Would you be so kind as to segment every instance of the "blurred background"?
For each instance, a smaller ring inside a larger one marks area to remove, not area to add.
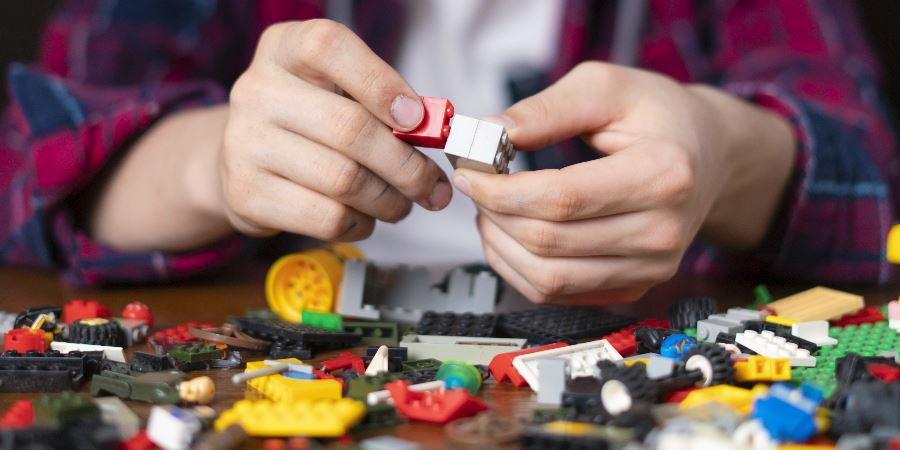
[[[5,105],[8,94],[6,88],[6,68],[11,61],[30,61],[34,56],[43,23],[59,1],[53,0],[32,0],[28,1],[6,0],[0,2],[0,69],[0,105]],[[885,72],[885,88],[894,112],[894,122],[900,125],[900,88],[900,0],[861,0],[856,2],[866,31]]]

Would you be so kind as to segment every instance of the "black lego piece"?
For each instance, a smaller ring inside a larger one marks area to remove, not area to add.
[[[172,369],[174,366],[172,360],[165,355],[159,355],[143,352],[134,352],[132,355],[132,363],[131,365],[132,371],[140,373],[151,372],[158,372]]]
[[[105,319],[95,318],[78,320],[68,325],[65,335],[65,341],[69,342],[94,345],[112,346],[121,347],[123,343],[122,331],[116,322]]]
[[[273,341],[269,349],[268,356],[273,359],[296,358],[302,360],[312,359],[312,350],[309,348],[301,346],[292,341]]]
[[[59,428],[41,427],[30,427],[22,429],[0,429],[0,450],[26,449],[55,450],[118,450],[120,441],[119,431],[116,426],[95,420],[91,421],[78,421]]]
[[[668,310],[669,324],[673,329],[682,330],[686,328],[694,328],[699,320],[706,319],[709,315],[718,313],[718,305],[715,299],[708,297],[693,297],[683,299],[669,306]]]
[[[489,313],[479,315],[471,313],[458,314],[451,312],[444,312],[426,311],[416,326],[416,333],[426,335],[462,336],[477,337],[490,337],[494,334],[498,319],[498,315]]]
[[[638,327],[633,330],[636,342],[636,354],[653,353],[659,353],[662,342],[664,339],[679,332],[671,329],[653,327]]]
[[[838,383],[845,386],[850,385],[858,381],[869,381],[877,379],[868,371],[869,364],[883,364],[895,366],[897,365],[893,358],[873,356],[874,357],[864,357],[856,353],[850,352],[844,356],[837,359],[836,364],[835,377]]]
[[[581,306],[549,306],[534,309],[502,314],[497,322],[500,333],[510,337],[527,339],[534,344],[546,344],[561,342],[572,344],[580,340],[602,337],[612,332],[617,331],[634,323],[634,318],[611,313],[601,308]]]
[[[716,344],[701,343],[690,349],[683,355],[682,360],[685,364],[693,358],[699,358],[706,361],[706,365],[712,369],[709,381],[705,386],[711,386],[721,384],[733,384],[735,372],[734,364],[729,353],[723,348]]]
[[[878,380],[872,381],[859,381],[849,386],[840,386],[829,400],[829,407],[834,409],[828,434],[834,440],[844,434],[871,433],[875,428],[900,429],[900,400],[900,382],[885,383]]]
[[[388,347],[388,372],[398,372],[402,371],[403,362],[407,361],[407,356],[408,348],[404,347]],[[380,347],[378,346],[369,346],[366,350],[366,354],[362,358],[364,364],[368,367],[373,357]]]
[[[50,351],[46,353],[32,352],[21,354],[15,351],[8,351],[0,355],[0,392],[14,392],[18,393],[37,392],[59,392],[77,389],[94,374],[101,370],[102,362],[102,352],[71,352],[67,354],[62,354],[56,351]]]
[[[759,321],[752,320],[744,322],[745,330],[752,330],[760,333],[763,331],[772,331],[776,336],[785,338],[789,342],[795,343],[801,348],[807,350],[812,354],[814,354],[818,351],[819,346],[809,341],[793,335],[791,328],[771,322]]]
[[[310,348],[345,348],[354,346],[360,342],[361,336],[357,334],[343,331],[332,330],[287,322],[279,319],[264,319],[245,317],[239,317],[229,320],[238,326],[242,331],[252,336],[273,342],[280,342],[289,341],[297,347]]]
[[[27,327],[31,327],[36,319],[43,314],[53,314],[56,318],[57,321],[61,323],[62,307],[46,306],[39,306],[26,309],[18,314],[14,323],[14,328]],[[47,323],[41,328],[45,331],[53,331],[53,323]]]
[[[407,380],[411,384],[418,384],[433,381],[436,379],[437,369],[420,369],[422,370],[410,371],[406,371],[401,373],[402,377]]]

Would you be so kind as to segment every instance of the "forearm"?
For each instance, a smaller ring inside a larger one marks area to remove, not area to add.
[[[731,95],[710,87],[697,85],[689,88],[715,110],[726,143],[719,151],[726,152],[727,170],[728,179],[713,206],[701,230],[703,236],[724,247],[739,250],[751,249],[759,245],[765,237],[777,213],[794,167],[796,155],[796,139],[788,121],[782,117]]]
[[[144,251],[148,250],[185,251],[211,243],[229,234],[232,230],[220,207],[222,203],[217,173],[218,157],[228,113],[227,104],[215,107],[186,111],[163,118],[140,138],[105,179],[97,180],[91,188],[82,213],[91,236],[105,244],[122,251]]]

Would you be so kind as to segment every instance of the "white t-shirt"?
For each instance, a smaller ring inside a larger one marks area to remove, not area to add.
[[[458,113],[474,117],[500,113],[512,104],[506,84],[510,75],[520,71],[544,70],[551,67],[557,55],[563,0],[418,0],[409,3],[410,9],[406,35],[400,50],[396,68],[420,95],[449,98]],[[397,224],[377,223],[373,236],[357,244],[369,258],[384,264],[399,264],[443,266],[484,260],[479,235],[475,222],[476,210],[471,200],[456,191],[448,207],[439,212],[432,212],[415,205],[409,216]],[[453,169],[440,150],[421,149],[434,160],[450,175]],[[522,156],[514,160],[510,167],[513,172],[525,168]]]

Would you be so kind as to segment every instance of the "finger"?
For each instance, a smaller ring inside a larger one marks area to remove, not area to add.
[[[416,93],[394,69],[378,56],[355,34],[342,24],[324,19],[316,19],[273,26],[266,32],[274,35],[272,39],[274,48],[270,56],[277,64],[299,77],[324,78],[333,82],[340,88],[359,102],[369,111],[390,127],[406,131],[415,128],[423,118],[424,110],[420,99]]]
[[[283,178],[264,172],[257,179],[246,184],[239,182],[226,184],[233,190],[254,192],[252,197],[245,197],[241,200],[232,202],[230,214],[237,217],[240,221],[262,229],[272,229],[304,235],[323,240],[355,241],[369,237],[374,229],[374,219],[321,194],[300,186]]]
[[[679,226],[663,218],[663,214],[652,211],[622,214],[593,219],[564,222],[554,222],[498,213],[482,208],[480,212],[531,253],[539,256],[552,257],[615,256],[665,256],[673,254],[679,250],[684,240]]]
[[[481,215],[479,219],[479,227],[483,238],[489,245],[539,292],[548,296],[559,296],[621,288],[647,287],[667,279],[672,275],[664,272],[666,266],[650,259],[626,257],[599,257],[581,258],[539,257],[529,252],[492,222]]]
[[[496,212],[552,221],[571,221],[644,210],[662,205],[677,204],[685,200],[693,187],[693,173],[688,159],[683,153],[661,146],[654,152],[639,146],[599,159],[585,162],[559,169],[550,169],[504,175],[491,174],[464,169],[455,170],[453,181],[458,190],[471,198],[480,206]]]
[[[340,152],[370,170],[393,186],[406,197],[431,210],[441,210],[449,203],[452,193],[446,174],[433,161],[411,146],[396,138],[390,129],[358,103],[330,92],[315,88],[301,80],[293,79],[282,79],[279,85],[282,97],[303,99],[305,103],[317,106],[313,108],[297,107],[272,99],[274,104],[262,106],[270,109],[277,125]]]
[[[627,108],[634,101],[628,83],[638,71],[600,62],[588,62],[578,66],[551,86],[537,94],[520,101],[505,111],[510,139],[518,150],[536,150],[583,133],[595,131],[624,116]]]
[[[300,185],[318,192],[349,206],[358,211],[386,222],[396,222],[409,214],[411,203],[395,188],[360,164],[345,156],[319,144],[285,130],[275,128],[266,137],[260,137],[260,145],[266,146],[268,150],[257,153],[261,166]]]

